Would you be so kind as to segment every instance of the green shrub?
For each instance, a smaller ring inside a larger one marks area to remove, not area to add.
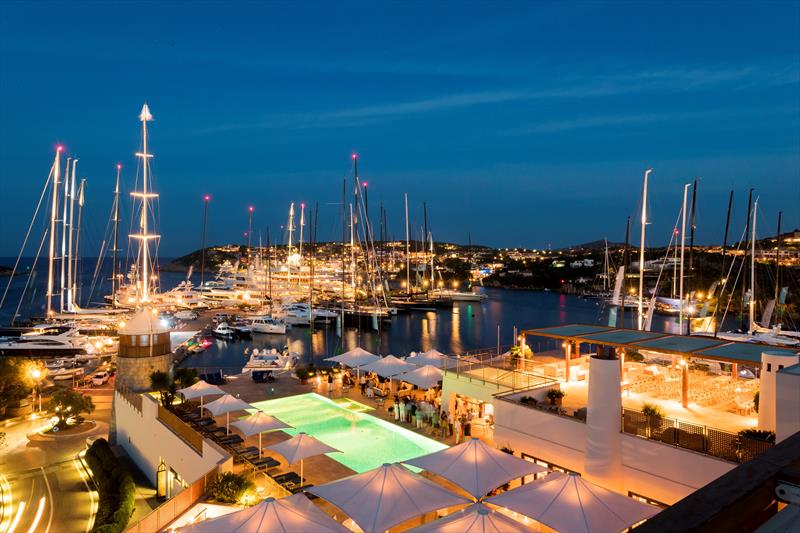
[[[753,399],[754,409],[757,414],[759,411],[760,391],[756,391],[753,396]]]
[[[308,368],[303,367],[299,367],[295,369],[295,374],[298,379],[302,381],[309,379],[311,375],[311,373]]]
[[[134,511],[135,504],[136,486],[127,468],[116,459],[106,439],[97,439],[86,452],[85,459],[91,471],[98,490],[99,502],[97,513],[95,519],[94,533],[122,533]]]
[[[563,390],[559,389],[551,389],[546,393],[546,397],[553,403],[554,403],[558,400],[563,398],[566,394]]]
[[[750,428],[739,431],[738,434],[739,436],[762,441],[774,443],[776,439],[776,434],[772,431],[764,430],[753,428]]]
[[[214,500],[225,503],[237,503],[246,492],[253,489],[253,484],[247,477],[231,472],[226,472],[219,475],[207,484],[206,491],[207,495]]]
[[[641,412],[646,416],[654,418],[659,418],[663,417],[663,412],[660,407],[654,404],[644,402],[642,406]]]

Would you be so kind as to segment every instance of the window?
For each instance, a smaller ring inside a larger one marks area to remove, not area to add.
[[[664,509],[668,507],[668,505],[658,501],[639,494],[635,493],[631,491],[628,491],[628,496],[638,501]]]
[[[770,372],[771,370],[771,363],[768,363],[767,366],[767,371]]]
[[[527,454],[523,452],[520,456],[525,460],[531,462],[557,472],[568,473],[574,473],[580,476],[580,473],[560,466],[543,460]],[[544,477],[548,472],[543,472],[538,474],[526,476],[522,478],[522,484],[524,484]]]

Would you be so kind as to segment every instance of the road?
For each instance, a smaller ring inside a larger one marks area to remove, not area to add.
[[[74,436],[61,436],[53,440],[30,440],[27,435],[46,425],[45,418],[33,418],[17,419],[0,427],[6,434],[6,445],[0,454],[0,486],[4,500],[0,517],[0,533],[39,532],[47,533],[74,532],[88,532],[93,525],[98,497],[87,482],[86,475],[77,457],[79,452],[85,448],[86,437],[92,434],[107,435],[111,411],[111,390],[109,386],[99,390],[83,391],[92,395],[97,410],[86,418],[97,421],[97,426],[92,432]]]

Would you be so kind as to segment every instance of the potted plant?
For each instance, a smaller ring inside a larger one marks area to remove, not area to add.
[[[738,441],[740,452],[744,461],[750,460],[757,456],[775,443],[776,437],[775,431],[762,430],[754,428],[748,428],[738,432]]]
[[[753,402],[754,410],[757,414],[759,411],[760,391],[756,391],[753,396]]]
[[[301,384],[307,384],[308,380],[311,375],[308,369],[304,367],[298,367],[295,371],[295,376],[299,379]]]
[[[565,392],[560,389],[550,389],[546,395],[549,400],[551,405],[561,406]]]
[[[644,402],[641,411],[646,418],[647,436],[650,437],[657,429],[661,427],[661,421],[664,415],[662,410],[657,405]]]

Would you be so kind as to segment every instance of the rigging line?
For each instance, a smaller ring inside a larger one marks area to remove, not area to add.
[[[746,254],[739,268],[730,293],[729,298],[722,316],[716,328],[715,334],[718,333],[720,328],[726,317],[734,296],[735,288],[742,271],[742,269],[746,262]],[[720,290],[720,299],[721,299],[735,264],[736,257],[734,256],[729,267],[728,273],[725,278],[722,288]],[[742,243],[747,232],[747,228],[745,226],[736,248],[737,252],[741,247]],[[716,308],[715,310],[714,316],[716,316]]]
[[[32,265],[18,304],[11,322],[12,326],[16,320],[16,318],[19,314],[20,309],[29,285],[32,278],[35,272],[35,268],[43,246],[47,238],[49,228],[45,226],[41,241]]]
[[[53,175],[54,165],[52,165],[46,181],[30,223],[21,247],[2,297],[0,300],[0,309],[2,309],[4,304],[13,279],[15,275],[34,225],[40,208],[47,192],[51,180]]]

